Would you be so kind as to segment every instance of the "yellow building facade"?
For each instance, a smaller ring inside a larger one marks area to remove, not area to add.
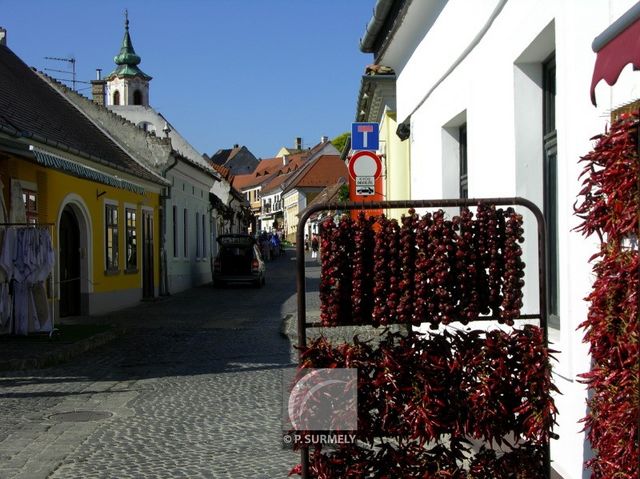
[[[382,153],[383,163],[384,187],[384,198],[386,201],[399,200],[407,200],[411,198],[411,182],[410,153],[409,142],[401,140],[396,133],[398,126],[396,118],[396,113],[386,109],[383,114],[380,124],[380,142],[383,149]],[[406,212],[400,209],[390,209],[385,212],[388,217],[400,219],[401,215]]]
[[[289,241],[295,244],[298,225],[299,203],[299,194],[297,190],[293,190],[283,195],[284,224],[285,232],[285,236],[288,242]]]
[[[55,263],[52,278],[53,291],[49,291],[50,299],[54,300],[56,317],[106,313],[132,305],[144,298],[155,296],[159,279],[158,263],[159,251],[159,205],[162,186],[132,176],[124,180],[122,172],[118,174],[107,169],[98,170],[67,153],[59,155],[49,150],[33,149],[25,151],[24,156],[3,151],[0,145],[0,179],[4,185],[3,198],[6,214],[10,221],[11,212],[21,208],[16,202],[23,200],[26,221],[50,226],[55,256]],[[47,157],[51,163],[57,163],[58,167],[46,166]]]

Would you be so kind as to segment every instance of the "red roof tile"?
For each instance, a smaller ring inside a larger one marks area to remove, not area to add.
[[[287,185],[287,190],[304,187],[324,187],[334,184],[339,178],[348,176],[348,171],[345,163],[341,160],[339,155],[322,155],[314,160],[311,164],[305,165],[305,167],[292,182]]]

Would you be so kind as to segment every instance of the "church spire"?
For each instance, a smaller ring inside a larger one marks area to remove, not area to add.
[[[152,77],[142,72],[138,66],[141,60],[134,50],[129,31],[129,24],[128,11],[125,10],[125,30],[119,54],[113,58],[116,65],[115,70],[105,77],[107,88],[107,106],[138,106],[149,107],[149,82]]]
[[[119,54],[114,57],[114,62],[118,65],[114,71],[108,76],[108,79],[115,77],[121,78],[126,77],[139,77],[146,80],[150,80],[152,78],[140,70],[137,65],[141,62],[141,58],[135,53],[129,32],[129,26],[128,11],[125,9],[125,31],[121,47]]]

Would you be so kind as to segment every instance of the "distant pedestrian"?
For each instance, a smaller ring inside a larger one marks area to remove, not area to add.
[[[304,243],[305,251],[309,251],[309,235],[307,234],[306,233]]]
[[[317,235],[314,234],[312,238],[311,244],[312,252],[312,258],[317,258],[318,256],[319,243]]]
[[[280,241],[277,234],[273,233],[270,239],[271,253],[271,257],[275,258],[276,257],[280,256]]]
[[[270,260],[270,242],[267,234],[264,230],[260,235],[259,240],[260,248],[263,258],[266,262]]]

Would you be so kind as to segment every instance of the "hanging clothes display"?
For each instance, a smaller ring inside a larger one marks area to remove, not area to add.
[[[52,270],[55,257],[53,249],[50,231],[46,228],[28,226],[22,227],[11,226],[5,230],[3,240],[0,245],[0,266],[6,279],[4,284],[10,287],[0,286],[0,333],[10,333],[24,335],[34,332],[51,332],[53,328],[53,319],[48,303],[45,282]]]
[[[7,334],[11,333],[13,324],[11,321],[13,308],[13,304],[11,300],[11,296],[9,292],[9,276],[6,272],[0,261],[0,334]],[[4,245],[5,229],[4,227],[0,227],[0,259],[3,250],[2,247]]]

